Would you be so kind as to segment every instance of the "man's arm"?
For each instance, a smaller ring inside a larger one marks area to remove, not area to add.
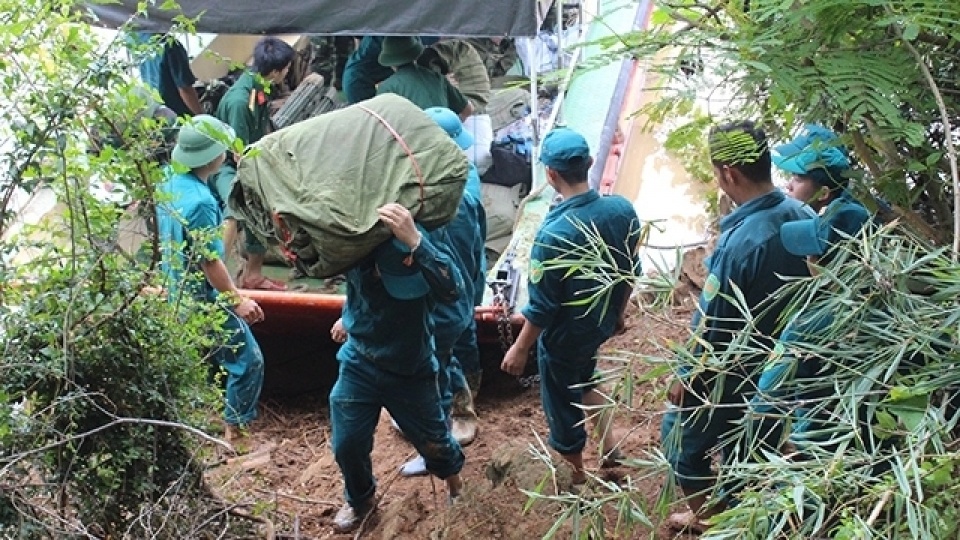
[[[448,103],[450,109],[458,113],[462,122],[474,114],[474,108],[470,101],[448,80],[444,77],[443,82],[446,90]]]
[[[201,114],[203,112],[196,89],[192,86],[197,80],[190,67],[189,58],[185,49],[179,41],[168,44],[166,49],[168,68],[182,100],[194,115]]]
[[[431,290],[431,294],[439,301],[445,303],[453,303],[463,294],[463,281],[459,271],[448,256],[443,253],[419,232],[408,209],[397,203],[390,203],[378,209],[379,217],[391,230],[396,238],[409,247],[414,263],[418,265]]]
[[[196,90],[191,84],[190,86],[178,87],[178,92],[181,98],[194,115],[198,115],[203,113],[203,109]]]
[[[240,295],[224,263],[220,258],[220,254],[223,250],[223,244],[219,233],[220,221],[220,215],[217,209],[215,200],[211,198],[209,203],[204,203],[197,206],[187,219],[186,228],[189,233],[194,239],[193,243],[194,247],[203,246],[203,251],[194,255],[200,258],[199,266],[209,284],[220,293],[228,296],[232,301],[236,302],[233,308],[237,315],[250,324],[262,321],[264,317],[262,310],[256,302]]]
[[[229,272],[221,259],[204,260],[200,263],[200,267],[209,283],[220,293],[228,296],[237,303],[232,307],[236,314],[249,324],[260,322],[264,319],[263,311],[255,301],[247,297],[241,296],[234,284]]]
[[[463,277],[451,257],[442,251],[427,238],[422,236],[420,244],[412,253],[414,263],[418,265],[420,270],[431,289],[431,293],[436,300],[443,303],[450,304],[458,300],[463,293]]]
[[[501,365],[502,370],[516,376],[522,375],[531,349],[535,346],[544,329],[553,321],[563,302],[562,293],[562,270],[545,271],[542,264],[555,257],[555,251],[544,244],[545,239],[538,236],[531,251],[531,265],[528,278],[528,304],[522,311],[524,325],[516,340],[505,355]]]
[[[536,343],[542,333],[543,328],[532,323],[524,318],[523,326],[514,343],[505,354],[501,364],[501,370],[507,373],[518,377],[523,375],[529,356],[530,351]]]

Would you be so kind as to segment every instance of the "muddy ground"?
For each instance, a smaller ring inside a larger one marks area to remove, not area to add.
[[[215,488],[228,500],[247,505],[247,510],[272,521],[277,538],[329,539],[363,538],[378,539],[532,539],[546,536],[567,506],[554,501],[541,501],[530,505],[530,498],[520,490],[541,490],[550,495],[566,491],[569,471],[556,461],[557,472],[553,475],[543,460],[535,458],[532,448],[542,448],[548,432],[536,386],[525,390],[516,380],[494,369],[498,360],[492,357],[485,365],[485,380],[477,403],[481,428],[478,440],[465,448],[467,460],[463,473],[466,492],[454,506],[448,508],[444,483],[431,477],[403,478],[396,474],[400,465],[416,455],[411,445],[391,427],[385,411],[377,430],[372,459],[378,481],[379,511],[358,534],[336,535],[332,528],[332,518],[342,504],[341,477],[328,445],[330,429],[326,396],[311,394],[263,403],[261,419],[237,446],[246,453],[211,469],[209,475]],[[688,301],[664,314],[655,315],[631,308],[628,332],[607,342],[602,367],[615,369],[626,365],[631,377],[642,378],[656,365],[644,360],[644,355],[661,355],[664,344],[684,339],[692,307]],[[659,413],[662,409],[664,378],[655,376],[649,381],[632,384],[632,392],[620,391],[621,399],[627,403],[619,409],[614,427],[627,456],[643,460],[659,443]],[[617,486],[631,485],[641,504],[652,505],[661,492],[662,477],[628,466],[599,471],[595,446],[588,446],[585,458],[602,481],[592,481],[585,492],[588,501],[603,500]],[[605,538],[683,538],[657,525],[626,530],[618,524],[616,504],[603,504]],[[558,538],[569,538],[573,526],[568,519],[561,527]]]

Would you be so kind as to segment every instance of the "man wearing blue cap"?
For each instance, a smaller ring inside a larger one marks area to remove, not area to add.
[[[157,206],[157,223],[163,259],[161,267],[167,277],[168,298],[176,303],[184,293],[206,302],[227,302],[231,304],[225,325],[229,340],[215,351],[214,358],[227,373],[226,390],[226,407],[227,439],[232,438],[234,428],[248,424],[257,417],[257,404],[263,381],[263,355],[248,325],[262,321],[265,316],[256,302],[240,295],[223,261],[224,249],[220,234],[223,219],[219,205],[206,181],[224,162],[227,148],[226,141],[235,136],[230,128],[212,116],[198,115],[180,129],[178,139],[171,156],[173,162],[187,168],[188,172],[173,174],[157,189],[169,199]]]
[[[805,126],[801,134],[789,142],[773,149],[773,163],[782,170],[792,175],[786,189],[787,193],[792,197],[808,204],[818,213],[827,205],[841,197],[849,197],[846,191],[850,170],[850,163],[846,150],[834,132],[822,126],[810,124]]]
[[[477,196],[480,188],[478,176],[474,187],[468,181],[456,214],[449,224],[429,232],[428,236],[432,243],[449,255],[463,278],[464,294],[453,304],[437,303],[433,309],[434,341],[439,366],[438,381],[443,408],[453,436],[461,445],[467,445],[475,439],[477,431],[477,418],[470,389],[464,371],[469,369],[471,373],[479,370],[479,356],[474,309],[477,304],[476,288],[484,285],[484,238],[480,224],[485,218],[482,206]],[[470,147],[473,143],[472,135],[464,130],[460,120],[451,109],[436,107],[423,111],[450,135],[462,150]],[[401,467],[402,476],[416,476],[427,474],[424,458],[419,456]],[[471,163],[471,169],[475,174],[475,169]]]
[[[378,86],[377,94],[392,93],[402,96],[423,109],[434,107],[444,107],[455,111],[463,121],[473,114],[473,107],[467,98],[442,75],[430,69],[420,66],[415,63],[425,48],[418,37],[385,37],[382,43],[379,61],[382,66],[393,68],[396,72]]]
[[[793,255],[806,257],[812,273],[816,272],[817,266],[826,262],[845,239],[856,236],[871,220],[870,213],[844,189],[849,172],[849,162],[836,134],[820,126],[807,126],[796,139],[775,149],[774,164],[792,174],[790,195],[813,193],[806,200],[812,200],[820,215],[815,218],[783,223],[780,234],[785,249]],[[833,365],[816,356],[798,358],[790,352],[794,345],[810,339],[833,323],[832,313],[817,310],[811,313],[800,313],[788,324],[774,350],[774,357],[765,367],[758,384],[758,394],[751,402],[752,417],[755,421],[751,427],[766,441],[769,450],[777,450],[781,438],[782,422],[774,413],[781,408],[778,404],[788,400],[795,403],[819,403],[835,392],[832,383],[813,388],[807,383],[808,391],[799,394],[788,390],[791,380],[825,379]],[[802,407],[793,411],[790,441],[801,451],[809,441],[821,441],[829,436],[824,428],[830,427],[810,409]]]
[[[381,245],[373,254],[346,273],[347,292],[342,317],[330,332],[335,341],[346,341],[338,352],[339,374],[330,396],[333,453],[343,475],[346,503],[334,518],[334,528],[339,532],[347,532],[357,527],[367,513],[374,509],[375,482],[370,456],[381,408],[385,407],[423,458],[428,471],[446,481],[451,499],[457,497],[462,486],[459,474],[464,462],[461,446],[452,438],[446,422],[437,383],[438,365],[433,345],[434,327],[431,314],[436,303],[454,304],[463,295],[463,283],[458,270],[451,258],[438,249],[423,230],[416,225],[408,209],[393,202],[378,209],[379,217],[395,237]]]
[[[587,183],[588,172],[593,162],[587,142],[578,132],[565,128],[557,128],[548,133],[542,143],[540,160],[546,168],[548,182],[563,198],[562,202],[548,212],[536,236],[531,255],[528,287],[529,303],[522,311],[525,323],[515,342],[504,356],[500,369],[513,375],[522,375],[532,348],[536,344],[538,365],[541,377],[541,399],[550,430],[549,444],[574,468],[573,483],[578,486],[586,481],[582,453],[587,440],[583,407],[602,407],[607,404],[595,380],[596,354],[600,345],[623,327],[624,313],[640,265],[636,254],[640,233],[639,219],[632,204],[621,196],[600,197]],[[602,438],[600,448],[601,466],[614,466],[621,457],[612,434],[609,410],[598,414],[598,428]],[[583,260],[584,249],[598,260]]]
[[[716,481],[711,468],[711,455],[718,446],[725,461],[731,459],[737,444],[730,435],[745,412],[746,393],[753,389],[761,356],[738,358],[736,362],[729,358],[731,343],[746,340],[754,347],[771,346],[778,334],[777,319],[788,299],[774,296],[789,276],[809,276],[805,261],[787,251],[781,239],[780,228],[784,223],[815,217],[811,208],[775,189],[771,174],[771,155],[765,133],[751,122],[739,122],[713,127],[709,140],[711,160],[718,187],[739,206],[721,220],[717,247],[707,262],[708,272],[691,327],[695,336],[691,358],[704,359],[680,366],[668,393],[670,407],[664,416],[661,428],[661,444],[676,480],[686,498],[690,511],[672,514],[667,525],[680,529],[705,530],[705,520],[722,509],[722,501],[705,506]],[[743,298],[749,311],[750,325],[735,300],[738,296]]]

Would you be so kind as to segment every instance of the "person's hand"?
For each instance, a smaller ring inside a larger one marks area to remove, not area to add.
[[[670,403],[678,407],[682,405],[685,389],[683,383],[680,379],[675,377],[669,387],[667,393],[667,398]]]
[[[377,209],[380,218],[391,231],[395,237],[405,244],[413,251],[420,244],[420,233],[416,227],[412,214],[403,206],[397,203],[389,203]]]
[[[253,300],[246,297],[242,297],[241,300],[234,308],[235,313],[242,319],[249,324],[254,324],[264,320],[264,315],[260,306]]]
[[[342,318],[340,318],[332,325],[330,333],[332,338],[334,342],[339,343],[344,343],[347,338],[347,334],[343,325]]]
[[[502,371],[518,377],[523,375],[529,355],[529,350],[520,348],[515,343],[505,354],[500,367]]]

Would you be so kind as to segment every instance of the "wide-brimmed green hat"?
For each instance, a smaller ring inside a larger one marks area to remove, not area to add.
[[[180,128],[176,145],[171,156],[173,161],[192,169],[204,166],[213,161],[229,147],[221,140],[235,138],[235,133],[232,128],[211,115],[197,115]]]
[[[400,37],[392,36],[384,38],[378,60],[381,65],[388,67],[394,67],[412,63],[420,56],[424,49],[423,45],[418,37]]]

